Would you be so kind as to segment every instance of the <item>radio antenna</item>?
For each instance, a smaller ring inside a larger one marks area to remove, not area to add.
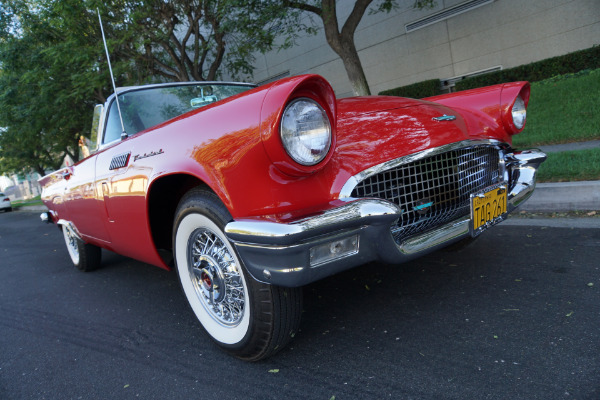
[[[117,106],[120,121],[122,129],[121,140],[122,140],[128,137],[127,133],[126,133],[123,121],[120,105],[119,99],[113,73],[108,49],[100,13],[98,7],[97,10],[103,41],[106,54],[113,88],[115,95]]]

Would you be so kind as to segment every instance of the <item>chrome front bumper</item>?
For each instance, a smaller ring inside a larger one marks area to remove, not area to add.
[[[421,234],[414,235],[397,244],[393,239],[390,228],[398,219],[402,211],[397,205],[382,199],[358,199],[346,198],[345,204],[325,211],[318,215],[287,223],[280,223],[261,220],[239,220],[231,222],[225,227],[225,232],[236,248],[250,274],[259,281],[287,287],[297,287],[313,282],[328,276],[375,260],[396,264],[408,261],[451,244],[470,235],[470,217],[466,216]],[[535,187],[535,180],[537,169],[547,156],[537,149],[504,154],[505,180],[509,185],[508,202],[508,212],[512,211],[531,196]],[[348,245],[357,247],[355,252],[351,250],[339,253],[339,257],[322,262],[315,262],[314,257],[318,250],[329,246],[333,249],[337,246]]]

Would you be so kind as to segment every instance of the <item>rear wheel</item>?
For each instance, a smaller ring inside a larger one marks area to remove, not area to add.
[[[197,318],[216,344],[239,358],[254,361],[268,357],[284,347],[294,335],[299,325],[301,306],[301,288],[284,288],[258,282],[247,273],[236,252],[224,233],[224,226],[232,217],[214,193],[201,189],[193,189],[184,196],[177,210],[174,231],[174,250],[177,272],[186,298]]]
[[[79,239],[73,230],[69,225],[63,225],[62,229],[68,252],[74,265],[81,271],[88,272],[96,269],[100,266],[101,260],[101,248],[93,245],[84,243],[81,239]]]

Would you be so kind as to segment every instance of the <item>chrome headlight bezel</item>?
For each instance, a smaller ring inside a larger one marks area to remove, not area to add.
[[[518,95],[512,107],[511,111],[511,115],[513,124],[517,130],[521,130],[525,126],[526,120],[526,106],[524,101],[520,94]]]
[[[327,158],[332,144],[332,129],[330,120],[326,111],[317,101],[307,97],[300,97],[294,99],[287,104],[282,114],[279,128],[281,141],[286,152],[293,161],[303,166],[311,167],[317,165]]]

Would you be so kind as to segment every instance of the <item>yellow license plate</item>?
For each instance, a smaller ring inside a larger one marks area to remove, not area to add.
[[[482,192],[471,195],[471,233],[474,237],[487,228],[505,219],[507,214],[507,191],[505,185],[500,185],[486,189]]]

